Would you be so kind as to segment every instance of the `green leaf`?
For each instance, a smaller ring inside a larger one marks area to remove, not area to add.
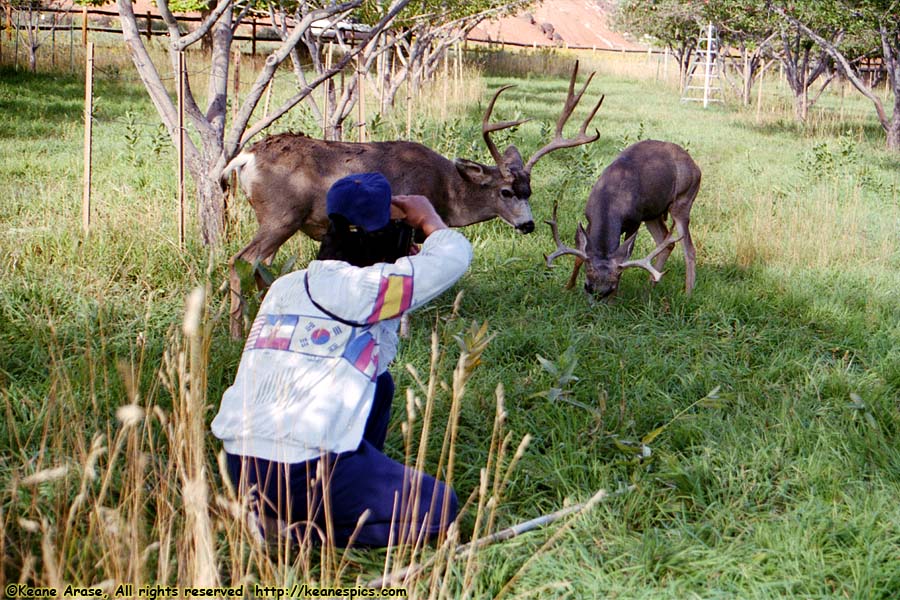
[[[668,424],[665,424],[653,430],[641,438],[642,444],[649,444],[657,438],[666,428]]]
[[[536,355],[537,360],[541,365],[543,369],[555,377],[559,377],[559,370],[555,363],[552,362],[545,358],[540,355]]]
[[[877,431],[880,430],[878,423],[874,416],[871,412],[865,411],[865,418],[868,424],[872,429]]]
[[[260,278],[267,287],[272,285],[276,278],[274,274],[270,268],[262,262],[258,261],[254,261],[255,272]]]
[[[279,274],[282,275],[292,272],[297,261],[297,255],[292,255],[284,262],[279,270]]]
[[[234,263],[235,270],[241,282],[242,288],[246,285],[249,285],[252,281],[254,273],[254,266],[250,263],[242,259],[237,259]]]

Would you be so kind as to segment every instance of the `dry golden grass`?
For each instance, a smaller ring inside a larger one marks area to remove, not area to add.
[[[747,210],[741,213],[735,228],[736,262],[742,267],[762,264],[821,269],[840,267],[860,268],[886,266],[900,250],[900,240],[895,236],[884,235],[884,231],[870,228],[872,223],[878,223],[879,215],[862,200],[859,188],[831,188],[820,197],[796,196],[790,202],[770,196],[759,196],[748,199]],[[878,235],[879,240],[870,240],[873,235]]]

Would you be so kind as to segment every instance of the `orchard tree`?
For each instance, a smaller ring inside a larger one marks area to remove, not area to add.
[[[771,52],[771,44],[778,34],[775,20],[766,6],[765,0],[709,0],[705,10],[706,17],[716,26],[724,45],[735,49],[739,54],[739,60],[731,63],[741,76],[740,95],[743,106],[749,105],[753,86],[761,75],[766,65],[772,60],[767,57]]]
[[[67,19],[71,18],[69,14],[73,7],[71,0],[55,0],[45,3],[39,0],[13,0],[3,3],[7,22],[12,22],[18,37],[29,51],[29,68],[32,73],[37,71],[37,52],[54,34],[57,28]],[[44,12],[45,8],[55,9],[51,12]],[[17,13],[14,22],[12,16],[13,12]]]
[[[707,21],[705,12],[707,3],[703,0],[621,0],[613,15],[613,24],[616,29],[634,34],[648,35],[658,40],[672,51],[679,66],[681,87],[684,86],[693,51],[695,50],[700,29]]]
[[[900,151],[900,17],[900,0],[823,0],[816,4],[820,10],[827,13],[832,21],[841,19],[844,25],[844,31],[850,30],[858,40],[864,40],[867,32],[874,36],[880,46],[877,50],[886,72],[888,88],[893,97],[892,113],[889,115],[881,99],[860,71],[861,62],[856,60],[865,42],[853,44],[851,53],[828,37],[828,29],[797,7],[798,3],[775,2],[772,6],[773,11],[803,33],[824,50],[854,87],[873,103],[879,122],[886,134],[886,145],[891,150]]]
[[[205,244],[217,244],[224,226],[224,193],[219,181],[223,169],[250,139],[311,94],[314,89],[343,69],[355,56],[377,41],[380,33],[411,0],[396,0],[380,9],[383,3],[377,0],[351,0],[338,4],[325,1],[300,3],[303,8],[296,12],[287,35],[276,49],[269,54],[230,124],[226,122],[228,93],[229,62],[234,33],[249,11],[246,5],[238,5],[232,0],[221,0],[196,29],[191,30],[178,20],[167,0],[157,0],[157,4],[168,31],[168,68],[154,64],[140,34],[131,0],[116,0],[124,39],[141,79],[164,125],[177,148],[180,136],[178,114],[171,92],[166,86],[161,71],[170,71],[169,80],[179,82],[179,55],[207,35],[211,36],[211,52],[184,53],[188,72],[207,74],[206,107],[200,107],[194,94],[192,76],[184,74],[184,105],[191,135],[184,135],[184,152],[187,169],[196,187],[202,239]],[[268,115],[250,125],[253,113],[280,64],[288,58],[314,21],[325,19],[339,23],[364,8],[367,3],[378,6],[370,10],[382,15],[369,32],[366,39],[341,57],[327,72],[319,74]]]
[[[799,27],[796,21],[778,19],[778,31],[780,42],[777,46],[776,55],[783,67],[785,78],[794,96],[794,116],[800,121],[806,121],[809,111],[836,75],[833,62],[824,47],[818,44]],[[835,14],[825,8],[825,3],[814,0],[802,0],[793,3],[795,13],[806,22],[814,25],[830,43],[837,45],[841,43],[845,35],[845,23]],[[821,84],[814,96],[810,99],[810,91],[821,78]]]
[[[368,81],[378,100],[382,110],[393,105],[396,93],[404,83],[417,87],[434,72],[448,48],[465,37],[476,25],[492,15],[503,14],[531,4],[534,0],[431,0],[414,3],[418,13],[408,11],[398,15],[389,29],[384,29],[377,44],[371,44],[358,55],[356,67],[345,74],[340,94],[331,83],[326,84],[325,107],[313,95],[307,96],[306,101],[316,121],[325,123],[325,138],[341,140],[344,122],[353,112],[363,80]],[[311,58],[313,72],[321,76],[328,69],[324,44],[334,43],[339,53],[349,52],[353,31],[337,28],[326,40],[322,30],[307,30],[301,38]],[[274,29],[283,40],[288,34],[287,21],[298,16],[291,11],[297,9],[280,0],[269,4],[269,13]],[[365,4],[356,15],[362,25],[376,22],[379,17],[372,4]],[[297,49],[291,52],[293,70],[300,86],[306,85],[306,77]],[[392,73],[391,62],[397,63],[397,70]]]
[[[420,16],[410,19],[397,28],[395,51],[399,64],[397,72],[391,76],[385,94],[384,102],[393,105],[397,93],[403,83],[416,88],[432,77],[453,45],[465,39],[472,30],[485,20],[504,16],[528,8],[536,0],[433,0],[431,10]]]

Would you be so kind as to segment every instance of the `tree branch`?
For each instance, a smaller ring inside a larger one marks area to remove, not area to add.
[[[180,39],[181,35],[177,20],[168,7],[168,0],[158,0],[157,4],[161,15],[168,29],[171,42],[169,50],[169,56],[173,77],[177,81],[180,76],[178,69],[179,62],[176,46]],[[184,94],[185,112],[202,135],[207,135],[210,130],[209,124],[202,112],[194,97],[189,75],[185,72],[184,79]]]
[[[329,79],[339,72],[359,53],[365,50],[373,41],[377,40],[378,35],[396,16],[404,8],[409,4],[410,0],[397,0],[388,12],[370,32],[370,37],[368,41],[346,55],[328,71],[318,77],[285,102],[268,117],[259,121],[241,135],[252,113],[253,108],[264,90],[265,85],[259,86],[262,81],[262,73],[255,86],[256,99],[251,102],[249,97],[237,119],[225,147],[227,156],[232,157],[254,136],[279,118],[308,95],[325,80]],[[273,73],[276,66],[290,53],[286,43],[279,51],[268,57],[266,63],[266,69],[271,67]],[[296,44],[303,32],[296,30],[290,39]],[[362,0],[354,0],[354,2],[342,5],[339,12],[347,10],[350,4],[357,4]],[[242,117],[244,125],[238,129]]]
[[[880,99],[857,75],[849,62],[837,48],[797,19],[787,14],[781,7],[773,5],[772,10],[796,26],[823,48],[840,67],[845,76],[850,80],[854,87],[874,104],[880,123],[885,131],[888,131],[890,124],[883,105]]]
[[[233,4],[233,0],[221,0],[207,18],[202,22],[198,28],[189,34],[182,37],[173,43],[173,48],[177,51],[182,51],[199,40],[214,26],[225,11],[230,9]],[[158,3],[161,5],[167,3],[163,0]],[[167,12],[169,7],[166,7]]]
[[[169,95],[149,54],[143,44],[138,30],[131,0],[116,0],[124,39],[136,68],[161,119],[169,134],[172,141],[176,146],[179,138],[178,120],[176,108]],[[198,150],[189,137],[185,135],[185,153],[191,164],[195,164],[199,157]]]
[[[266,61],[233,123],[225,147],[226,155],[234,156],[249,137],[240,135],[246,128],[253,111],[277,68],[289,55],[311,24],[318,19],[345,12],[361,5],[361,0],[354,1],[326,9],[319,9],[309,12],[295,27],[291,34],[278,49],[267,57]],[[296,102],[283,111],[277,109],[271,117],[262,119],[266,126],[286,112]],[[304,88],[306,96],[315,86]]]

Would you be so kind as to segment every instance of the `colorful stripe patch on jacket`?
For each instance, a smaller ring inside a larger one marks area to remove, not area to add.
[[[343,357],[349,362],[359,371],[363,373],[372,380],[375,380],[378,364],[377,343],[372,334],[367,331],[366,332],[350,341],[347,345],[344,351]]]
[[[374,309],[367,322],[371,323],[396,317],[408,309],[412,303],[413,289],[413,277],[403,275],[389,275],[382,277],[379,290]]]

